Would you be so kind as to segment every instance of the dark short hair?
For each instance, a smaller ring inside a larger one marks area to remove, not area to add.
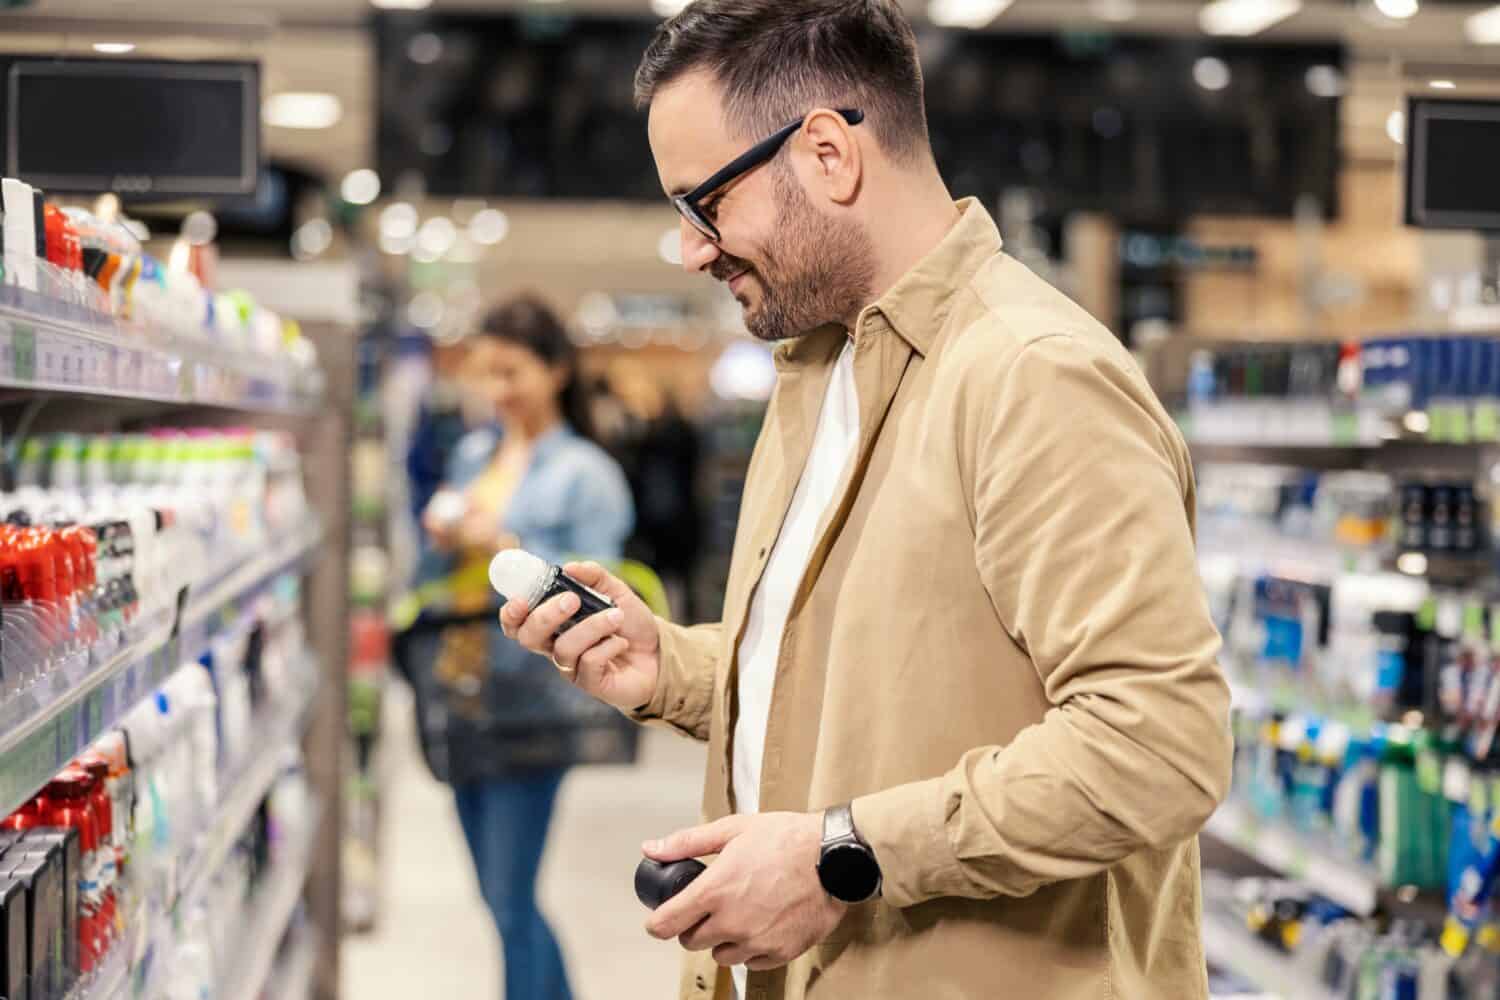
[[[930,152],[922,77],[913,29],[895,0],[697,0],[659,27],[641,62],[635,81],[637,105],[645,109],[660,88],[693,71],[706,70],[723,88],[730,127],[749,136],[768,134],[818,107],[854,107],[862,110],[879,143],[893,159],[909,163]]]
[[[519,294],[496,305],[485,314],[478,333],[524,347],[550,366],[566,366],[571,374],[559,394],[559,408],[577,433],[594,441],[597,437],[579,368],[579,353],[565,326],[553,309],[537,295]]]

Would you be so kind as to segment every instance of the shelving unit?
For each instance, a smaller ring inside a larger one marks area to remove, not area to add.
[[[315,408],[321,391],[321,382],[286,359],[240,351],[210,342],[130,330],[108,318],[58,306],[11,286],[0,288],[0,388],[225,408],[243,411],[300,414]]]
[[[1360,916],[1369,916],[1376,912],[1386,887],[1374,866],[1340,856],[1332,844],[1318,842],[1289,828],[1258,822],[1241,803],[1230,802],[1221,807],[1213,816],[1204,831],[1208,836],[1249,856],[1266,867],[1297,879],[1334,902]]]
[[[294,759],[317,696],[316,684],[265,710],[254,744],[258,749],[252,762],[231,782],[212,823],[179,874],[177,893],[168,910],[177,910],[197,898],[228,857],[236,841],[246,832],[257,810],[288,763]],[[263,985],[280,935],[292,917],[309,864],[317,826],[313,822],[283,872],[263,890],[250,927],[255,949],[271,948],[269,959],[256,952],[254,967],[242,961],[224,981],[225,989],[242,990],[234,976],[258,972]],[[130,957],[136,953],[134,938],[117,942],[100,970],[69,992],[68,1000],[115,1000],[124,994],[134,972]],[[304,964],[298,975],[304,980],[303,997],[307,996],[305,981],[313,973],[315,946],[309,938],[300,945],[298,961]],[[136,928],[148,941],[174,932],[170,918],[158,928]],[[253,999],[260,994],[259,987],[236,993]],[[318,675],[317,663],[310,663],[305,672],[310,678]]]
[[[1250,932],[1225,915],[1206,907],[1203,916],[1203,936],[1206,955],[1210,963],[1232,972],[1262,989],[1285,1000],[1337,1000],[1333,994],[1307,975],[1286,955],[1252,937]]]
[[[0,817],[18,808],[70,761],[110,728],[186,659],[196,658],[216,633],[224,620],[285,574],[307,567],[318,548],[321,533],[314,527],[258,558],[230,570],[196,597],[190,595],[177,628],[171,621],[153,622],[144,638],[127,646],[97,668],[52,677],[44,689],[16,701],[0,719]]]
[[[283,308],[276,311],[297,320],[323,359],[321,369],[291,354],[243,350],[203,334],[147,329],[7,286],[0,286],[0,419],[7,442],[30,431],[114,432],[147,426],[238,427],[289,433],[297,442],[311,514],[298,530],[251,551],[209,553],[218,563],[157,620],[137,622],[123,648],[79,655],[0,707],[0,816],[20,806],[162,684],[182,663],[196,659],[291,575],[310,577],[303,592],[311,659],[303,676],[316,679],[261,710],[249,760],[234,774],[221,777],[219,808],[190,851],[177,859],[171,896],[142,909],[99,968],[70,992],[68,1000],[124,1000],[141,971],[131,966],[177,932],[178,915],[204,896],[290,761],[305,759],[317,814],[297,843],[285,843],[252,901],[233,968],[225,969],[216,996],[256,1000],[268,983],[283,939],[306,893],[309,913],[277,974],[277,983],[291,984],[286,1000],[337,998],[337,913],[317,884],[337,885],[340,785],[327,774],[317,750],[301,755],[302,744],[318,745],[324,730],[338,731],[345,696],[329,678],[342,679],[347,635],[347,572],[343,535],[347,516],[348,394],[340,390],[343,367],[351,367],[349,323],[334,316],[304,316]],[[337,767],[337,747],[320,757]],[[329,309],[340,299],[324,288]]]
[[[314,857],[318,823],[310,823],[303,842],[292,852],[289,859],[278,863],[281,867],[261,890],[243,932],[239,957],[222,979],[218,996],[223,1000],[257,1000],[271,973],[280,943],[296,909]]]
[[[231,789],[221,803],[214,823],[202,839],[178,880],[178,895],[174,908],[196,897],[204,885],[223,864],[236,842],[248,827],[260,804],[268,794],[290,759],[296,758],[316,696],[316,687],[287,698],[285,703],[272,706],[264,712],[254,743],[257,748],[254,758],[232,782]]]

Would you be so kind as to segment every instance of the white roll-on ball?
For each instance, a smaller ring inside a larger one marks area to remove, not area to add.
[[[505,600],[520,599],[525,600],[534,609],[545,595],[553,577],[553,568],[546,562],[533,554],[520,549],[508,549],[497,554],[489,565],[489,580],[494,590]]]

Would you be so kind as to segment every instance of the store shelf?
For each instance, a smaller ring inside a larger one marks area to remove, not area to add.
[[[1206,835],[1248,856],[1268,868],[1297,879],[1321,895],[1359,916],[1371,916],[1380,904],[1384,884],[1375,867],[1339,855],[1330,845],[1277,825],[1259,822],[1241,803],[1229,802],[1222,806],[1211,818],[1204,831]]]
[[[130,955],[132,950],[128,940],[117,941],[102,965],[91,977],[78,983],[67,995],[67,1000],[115,1000],[124,996],[131,977]]]
[[[279,777],[299,749],[315,698],[315,685],[266,711],[266,721],[256,730],[254,760],[232,783],[230,790],[220,803],[213,825],[200,842],[178,878],[177,906],[196,897],[222,866]],[[319,671],[314,666],[308,675],[316,679]]]
[[[201,649],[211,636],[224,626],[224,620],[239,613],[243,605],[254,600],[288,572],[309,570],[322,542],[321,527],[314,521],[293,537],[259,556],[236,564],[215,579],[195,587],[184,604],[179,629],[182,647],[189,649]]]
[[[289,360],[236,351],[207,342],[133,332],[107,317],[90,313],[8,286],[0,286],[0,387],[76,395],[207,406],[276,413],[304,413],[316,408],[321,392],[318,375],[296,368]]]
[[[1288,956],[1255,939],[1248,930],[1228,916],[1205,907],[1203,918],[1203,937],[1206,956],[1210,963],[1227,970],[1284,1000],[1336,1000],[1334,995],[1301,970]]]
[[[0,717],[0,816],[19,808],[69,762],[118,722],[135,704],[155,690],[185,659],[196,658],[231,615],[290,571],[304,566],[320,545],[320,533],[315,526],[260,557],[237,567],[187,600],[179,627],[162,621],[150,624],[146,634],[96,667],[63,668],[4,706]]]
[[[218,1000],[258,1000],[273,968],[281,940],[296,910],[311,864],[318,825],[315,818],[309,823],[301,844],[274,873],[260,891],[242,935],[242,947],[220,984]]]

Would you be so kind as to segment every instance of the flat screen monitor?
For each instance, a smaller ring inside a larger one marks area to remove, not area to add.
[[[1500,101],[1411,98],[1407,111],[1406,220],[1410,226],[1435,229],[1500,230]]]
[[[259,70],[255,63],[179,63],[158,61],[14,59],[6,72],[6,173],[50,191],[89,192],[115,191],[125,195],[209,196],[254,193],[260,169]]]

